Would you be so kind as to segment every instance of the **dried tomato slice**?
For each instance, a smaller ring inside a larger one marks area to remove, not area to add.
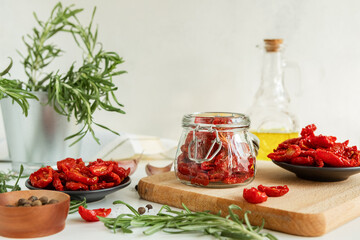
[[[281,186],[273,186],[269,187],[261,185],[259,185],[258,188],[259,191],[264,192],[265,192],[268,197],[279,197],[285,195],[288,191],[289,193],[289,189],[287,185]]]
[[[95,222],[100,220],[96,217],[98,216],[101,217],[107,217],[111,212],[111,208],[108,209],[102,208],[90,210],[85,208],[82,206],[80,206],[78,210],[79,213],[82,218],[86,221],[91,222]]]
[[[31,174],[29,178],[32,185],[32,186],[40,188],[44,188],[48,186],[53,180],[53,174],[54,170],[49,166],[47,166],[42,168]]]
[[[244,188],[243,192],[243,196],[246,201],[250,203],[255,203],[253,204],[261,203],[266,201],[268,197],[265,192],[259,191],[257,188],[253,187],[249,189],[245,188]]]
[[[82,183],[78,182],[72,182],[70,181],[65,183],[67,184],[65,185],[66,189],[73,191],[82,190],[89,190],[89,187],[86,185]]]

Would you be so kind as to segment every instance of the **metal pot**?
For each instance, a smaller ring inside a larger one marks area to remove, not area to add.
[[[77,127],[74,121],[68,121],[67,118],[55,112],[52,106],[47,105],[48,100],[47,93],[41,92],[34,93],[39,99],[39,101],[31,99],[28,101],[30,106],[27,118],[23,113],[22,109],[18,106],[9,98],[5,98],[0,101],[8,147],[10,158],[12,162],[12,170],[18,172],[22,163],[25,174],[29,174],[37,170],[42,166],[51,166],[56,165],[56,162],[67,157],[79,157],[80,147],[79,143],[69,147],[71,141],[63,141],[66,137],[76,132]]]

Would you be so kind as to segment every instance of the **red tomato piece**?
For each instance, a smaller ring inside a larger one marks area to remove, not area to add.
[[[49,166],[48,166],[41,168],[35,172],[30,175],[30,181],[33,187],[44,188],[48,186],[53,180],[53,174],[54,170]]]
[[[86,185],[82,183],[78,182],[73,182],[69,181],[68,183],[67,181],[65,185],[66,189],[73,191],[82,190],[89,190],[89,187]]]
[[[258,188],[259,191],[264,192],[265,192],[268,197],[279,197],[285,195],[288,191],[289,193],[289,189],[287,185],[281,186],[274,186],[266,187],[268,186],[259,185]]]
[[[66,176],[71,180],[77,182],[79,182],[88,185],[93,185],[97,183],[98,181],[98,177],[96,176],[91,178],[86,175],[83,173],[75,169],[70,169],[70,170],[66,172]]]
[[[53,180],[52,184],[56,190],[60,191],[64,191],[64,187],[62,183],[60,178],[60,174],[58,172],[54,171],[53,176]]]
[[[79,213],[82,218],[86,221],[91,222],[95,222],[100,220],[96,217],[98,216],[101,217],[107,217],[111,212],[111,208],[108,209],[102,208],[90,210],[85,208],[82,206],[80,206],[78,210]]]
[[[104,163],[100,164],[95,164],[89,167],[89,169],[92,174],[96,176],[101,176],[106,175],[113,171],[113,163]]]
[[[192,184],[207,186],[209,183],[209,178],[207,174],[205,173],[201,173],[201,172],[197,174],[196,177],[192,178],[191,181]]]
[[[253,204],[261,203],[266,201],[268,197],[265,192],[262,192],[257,189],[258,188],[253,187],[249,189],[245,188],[244,188],[243,192],[243,196],[246,201],[250,203],[255,203]]]

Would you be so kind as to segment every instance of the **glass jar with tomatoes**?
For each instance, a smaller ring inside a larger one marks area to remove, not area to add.
[[[255,178],[256,164],[256,156],[259,144],[258,139],[249,132],[250,120],[246,115],[238,113],[212,112],[198,113],[188,114],[184,116],[182,121],[183,131],[178,147],[175,160],[175,172],[178,179],[183,183],[189,185],[205,187],[213,187],[218,188],[245,185],[251,182]]]

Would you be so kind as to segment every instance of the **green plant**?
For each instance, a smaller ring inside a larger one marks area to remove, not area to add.
[[[235,205],[230,205],[228,209],[230,214],[225,218],[221,217],[221,212],[215,215],[208,212],[192,212],[183,204],[184,211],[177,211],[173,210],[165,204],[156,215],[141,215],[131,206],[121,201],[116,201],[112,204],[124,204],[130,209],[133,214],[121,214],[115,218],[108,218],[98,217],[104,224],[107,228],[112,229],[115,234],[118,229],[124,233],[133,233],[130,228],[141,227],[148,227],[143,233],[146,235],[150,235],[162,230],[162,231],[173,234],[184,233],[194,233],[199,232],[204,234],[211,235],[219,239],[244,239],[248,240],[252,239],[265,240],[263,239],[275,240],[278,239],[269,233],[261,233],[264,223],[260,226],[253,226],[251,225],[247,215],[249,212],[244,212],[244,218],[240,220],[239,216],[232,210],[241,210],[241,208]],[[167,213],[163,213],[164,209]]]
[[[8,192],[8,189],[11,189],[11,191],[20,191],[21,189],[21,188],[18,183],[20,179],[21,178],[28,177],[26,176],[22,176],[24,169],[23,165],[20,166],[20,171],[18,175],[14,174],[13,173],[9,171],[8,173],[2,172],[0,172],[0,193],[3,193]],[[11,185],[6,182],[12,180],[13,180],[16,179],[16,181],[14,185]]]
[[[98,109],[120,113],[126,113],[120,108],[124,106],[119,103],[114,93],[117,89],[113,81],[113,77],[124,73],[127,71],[118,71],[117,68],[119,64],[123,63],[123,59],[115,52],[105,51],[97,40],[98,36],[98,31],[97,27],[93,27],[93,19],[97,8],[94,8],[91,20],[88,26],[83,26],[77,16],[84,9],[74,9],[73,5],[64,8],[61,3],[57,3],[51,12],[50,17],[45,21],[41,21],[34,12],[34,16],[38,26],[33,28],[32,34],[29,34],[22,38],[26,46],[26,54],[21,54],[23,61],[22,61],[28,80],[25,84],[28,91],[44,91],[48,93],[49,104],[54,107],[55,111],[69,119],[74,116],[78,125],[82,125],[81,130],[65,139],[76,138],[72,145],[77,142],[90,132],[95,140],[99,143],[99,139],[95,135],[93,128],[93,124],[117,134],[116,132],[101,124],[93,121],[93,113]],[[50,42],[58,33],[64,33],[71,36],[83,53],[81,66],[77,67],[75,63],[71,65],[70,69],[65,72],[58,71],[49,71],[48,66],[64,52],[61,48]]]
[[[9,65],[4,71],[0,72],[0,99],[2,99],[6,97],[9,97],[13,99],[22,109],[26,117],[28,113],[29,104],[27,100],[28,99],[36,99],[36,97],[32,94],[27,91],[22,89],[22,83],[19,81],[7,79],[2,76],[4,76],[9,73],[10,70],[12,66],[12,59]]]

